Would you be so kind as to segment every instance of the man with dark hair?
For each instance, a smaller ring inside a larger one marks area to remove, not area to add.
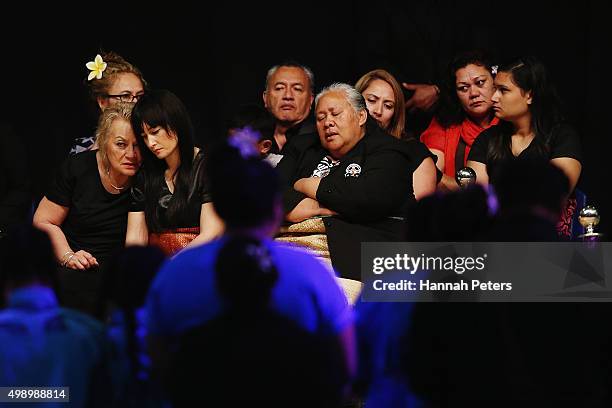
[[[269,69],[266,78],[266,88],[263,94],[264,107],[273,115],[276,122],[274,136],[276,144],[270,152],[275,153],[282,153],[285,143],[295,135],[311,133],[316,137],[314,125],[308,119],[314,98],[314,75],[308,67],[295,62],[284,62]]]

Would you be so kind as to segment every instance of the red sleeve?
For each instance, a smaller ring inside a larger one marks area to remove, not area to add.
[[[444,152],[446,143],[446,133],[445,129],[441,126],[435,118],[433,118],[428,127],[421,135],[420,140],[430,149],[435,149]]]

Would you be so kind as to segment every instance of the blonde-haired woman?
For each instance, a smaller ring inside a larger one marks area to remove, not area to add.
[[[49,234],[57,261],[60,266],[59,276],[61,287],[61,296],[64,306],[76,308],[93,314],[104,264],[114,251],[123,246],[127,222],[127,214],[130,202],[129,186],[140,165],[141,157],[137,140],[130,123],[132,104],[119,103],[104,110],[99,119],[96,133],[99,149],[73,155],[61,166],[51,186],[41,201],[34,216],[34,225]]]

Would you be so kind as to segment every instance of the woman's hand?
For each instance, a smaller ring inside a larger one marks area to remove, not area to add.
[[[288,221],[294,223],[300,222],[308,218],[319,216],[337,215],[338,214],[334,211],[326,208],[319,205],[318,201],[310,198],[304,198],[292,211],[287,214],[286,219]]]
[[[418,110],[421,111],[429,111],[437,101],[439,96],[440,90],[436,85],[402,83],[402,86],[407,90],[414,91],[414,94],[406,101],[405,108],[411,113]]]
[[[71,269],[78,270],[86,270],[98,265],[97,259],[88,252],[83,250],[80,250],[75,253],[68,256],[66,262],[64,266]]]

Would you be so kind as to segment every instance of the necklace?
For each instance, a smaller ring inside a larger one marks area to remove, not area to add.
[[[106,174],[108,178],[110,186],[119,191],[123,190],[126,187],[124,186],[120,187],[116,186],[112,183],[112,180],[110,176],[110,170],[108,167],[106,170]]]

